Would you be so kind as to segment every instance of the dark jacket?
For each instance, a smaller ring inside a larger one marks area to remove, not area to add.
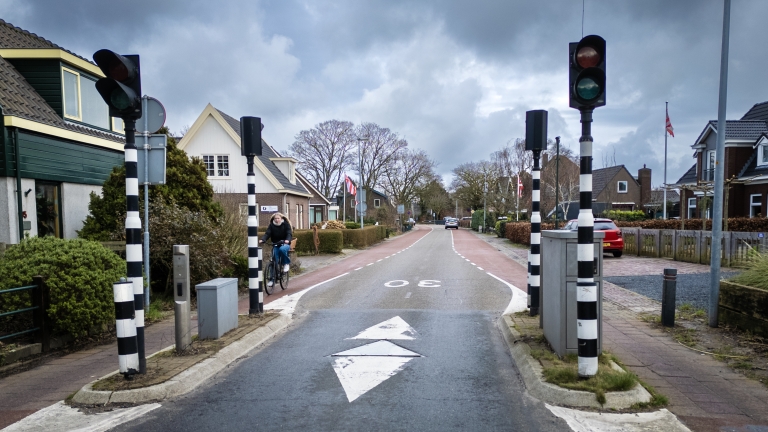
[[[264,235],[261,240],[266,242],[269,237],[273,244],[285,241],[285,240],[290,241],[292,238],[292,230],[290,224],[283,220],[282,224],[278,226],[271,221]]]

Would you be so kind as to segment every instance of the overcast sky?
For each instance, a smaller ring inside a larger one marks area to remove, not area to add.
[[[265,139],[280,151],[288,148],[297,132],[329,119],[379,123],[406,138],[411,147],[423,149],[439,162],[438,171],[449,181],[451,170],[460,163],[484,159],[511,139],[525,137],[525,110],[549,110],[549,137],[562,136],[562,142],[578,152],[578,111],[569,108],[567,88],[568,43],[578,41],[582,35],[582,0],[542,1],[478,0],[457,1],[177,0],[0,0],[0,17],[89,59],[100,47],[141,56],[143,92],[164,102],[172,132],[192,124],[208,102],[236,118],[246,115],[263,117]],[[717,117],[723,0],[627,1],[585,0],[583,34],[599,34],[607,40],[607,105],[594,111],[595,168],[601,168],[607,153],[634,174],[644,164],[653,169],[653,186],[663,183],[664,104],[667,100],[676,138],[669,138],[668,182],[673,183],[694,163],[691,146],[708,121]],[[738,119],[754,104],[768,100],[768,43],[765,30],[768,0],[732,0],[727,118]]]

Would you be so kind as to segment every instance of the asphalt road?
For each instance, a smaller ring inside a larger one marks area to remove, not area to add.
[[[252,352],[206,385],[181,398],[169,402],[145,416],[115,428],[122,431],[271,430],[305,431],[416,430],[430,431],[471,430],[560,431],[569,429],[566,423],[549,412],[541,402],[528,397],[495,322],[512,298],[509,288],[459,256],[452,250],[452,233],[441,226],[425,235],[419,231],[401,238],[403,246],[386,258],[378,258],[305,293],[295,306],[296,318],[290,328],[269,344]],[[343,353],[361,348],[377,355],[367,356],[361,351]]]

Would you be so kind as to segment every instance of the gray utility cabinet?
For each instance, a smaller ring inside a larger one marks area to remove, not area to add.
[[[198,312],[198,334],[200,339],[218,339],[229,331],[238,327],[238,295],[236,278],[219,278],[196,285]]]
[[[577,299],[576,295],[577,277],[577,231],[547,230],[542,232],[541,247],[541,320],[545,337],[555,352],[560,356],[578,353],[577,326]],[[602,240],[605,234],[601,232],[594,232],[594,241],[596,268],[594,276],[598,291],[598,353],[602,353],[602,311],[603,265]]]

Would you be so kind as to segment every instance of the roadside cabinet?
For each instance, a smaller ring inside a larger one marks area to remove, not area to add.
[[[219,278],[196,285],[198,313],[198,335],[200,339],[218,339],[229,331],[238,327],[238,301],[237,278]]]
[[[577,272],[577,231],[547,230],[541,233],[541,322],[545,337],[558,356],[578,353],[577,338],[577,307],[576,294]],[[595,281],[598,292],[598,353],[602,353],[602,312],[603,264],[602,241],[605,233],[594,231]]]

